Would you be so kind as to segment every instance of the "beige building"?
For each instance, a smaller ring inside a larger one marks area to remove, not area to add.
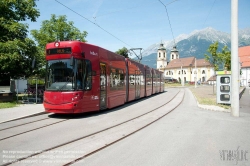
[[[195,82],[195,80],[202,82],[207,82],[207,80],[215,74],[213,65],[205,60],[206,59],[196,59],[195,57],[179,58],[179,54],[178,50],[174,46],[170,53],[170,60],[168,64],[167,62],[167,58],[161,58],[161,55],[167,55],[166,50],[163,49],[163,44],[161,44],[157,54],[158,55],[157,60],[157,69],[164,72],[164,77],[166,78],[170,78],[177,79],[180,83],[182,79],[185,82]]]

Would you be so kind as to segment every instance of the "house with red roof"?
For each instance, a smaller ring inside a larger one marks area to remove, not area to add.
[[[238,52],[240,63],[241,70],[240,81],[242,86],[249,86],[250,84],[250,46],[245,46],[243,47],[239,47]]]

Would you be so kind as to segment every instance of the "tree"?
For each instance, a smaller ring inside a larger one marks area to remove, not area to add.
[[[218,49],[218,42],[214,42],[216,43],[211,44],[208,49],[207,52],[208,52],[212,55],[210,56],[206,54],[205,55],[205,59],[214,65],[215,69],[215,71],[218,71],[219,69],[219,65],[221,61],[219,57],[219,55],[217,51]]]
[[[28,29],[28,25],[20,22],[21,21],[25,21],[29,19],[33,22],[35,22],[37,18],[40,14],[38,10],[34,8],[36,5],[35,0],[1,0],[0,3],[0,65],[0,80],[8,80],[9,83],[9,78],[16,78],[22,76],[28,76],[32,74],[32,66],[31,68],[32,61],[37,55],[37,51],[36,46],[33,40],[27,38]]]
[[[86,39],[87,33],[86,31],[80,32],[80,30],[75,27],[74,26],[72,21],[67,22],[66,16],[59,16],[57,17],[56,15],[52,14],[50,20],[47,20],[43,21],[41,26],[40,30],[31,30],[31,33],[37,42],[39,47],[44,51],[46,44],[52,42],[56,41],[73,40],[77,40],[77,39],[81,41],[86,42],[85,37]]]
[[[126,58],[128,58],[128,49],[125,47],[122,48],[115,52],[116,53],[125,57]]]
[[[31,33],[38,45],[39,56],[41,63],[42,66],[45,66],[45,57],[44,59],[45,48],[46,44],[52,42],[56,41],[73,40],[79,40],[85,42],[86,42],[85,37],[86,39],[87,33],[86,31],[80,32],[80,30],[75,27],[74,26],[72,21],[67,22],[66,16],[59,16],[57,17],[56,15],[52,14],[50,20],[44,20],[42,23],[40,30],[31,30]],[[40,67],[40,71],[38,71],[44,75],[45,73],[44,67]]]
[[[229,51],[227,46],[224,46],[221,53],[219,55],[222,60],[224,67],[224,69],[226,69],[230,71],[231,71],[231,52]]]
[[[217,71],[219,70],[219,66],[224,66],[224,69],[227,68],[227,70],[231,70],[231,53],[226,46],[223,47],[222,52],[220,52],[218,51],[218,47],[219,45],[217,40],[216,42],[210,45],[207,51],[211,55],[205,54],[205,59],[214,65],[215,69],[215,71]]]

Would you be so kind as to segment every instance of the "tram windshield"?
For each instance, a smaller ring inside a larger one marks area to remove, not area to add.
[[[71,59],[62,59],[58,60],[53,60],[47,61],[46,72],[46,90],[51,91],[64,91],[85,90],[90,90],[92,86],[91,85],[91,66],[90,61],[86,60],[80,60],[74,59],[72,64]]]

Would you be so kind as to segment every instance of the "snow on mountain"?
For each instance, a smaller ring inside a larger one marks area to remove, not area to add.
[[[188,34],[182,34],[175,38],[175,42],[181,58],[184,57],[194,56],[199,59],[202,59],[207,52],[208,47],[213,43],[217,41],[218,41],[219,45],[219,51],[226,45],[230,50],[231,46],[231,38],[230,34],[216,30],[210,27],[200,30],[194,30],[192,33]],[[158,49],[161,42],[153,44],[143,51],[142,54],[143,57],[142,62],[151,67],[156,67],[156,54]],[[239,46],[243,46],[250,45],[250,28],[246,28],[246,29],[239,30]],[[172,49],[174,45],[174,41],[162,41],[162,42],[167,50],[167,56],[169,57],[171,49]]]
[[[191,38],[197,38],[198,40],[203,39],[204,39],[213,43],[217,41],[222,44],[227,45],[229,42],[230,44],[230,34],[224,32],[218,31],[210,27],[197,31],[192,32],[190,36],[188,37]]]
[[[222,45],[226,45],[230,48],[231,38],[230,34],[216,30],[210,27],[204,29],[200,30],[195,30],[189,34],[182,34],[175,38],[176,46],[177,44],[177,49],[180,51],[184,51],[182,47],[180,46],[184,45],[189,45],[189,49],[190,53],[195,53],[195,48],[199,47],[199,43],[193,41],[201,41],[201,43],[205,41],[207,42],[205,43],[213,43],[217,41]],[[250,28],[247,28],[243,30],[239,30],[239,40],[243,42],[244,43],[239,45],[245,45],[250,44]],[[161,42],[153,44],[146,49],[142,52],[143,57],[157,52],[157,50]],[[163,43],[165,47],[168,51],[171,50],[174,45],[173,39],[172,41],[163,41]],[[197,45],[191,45],[193,44],[192,43]],[[189,44],[186,42],[190,42]],[[207,49],[209,46],[208,44]],[[246,41],[249,40],[249,42]],[[185,40],[185,44],[184,43]]]

